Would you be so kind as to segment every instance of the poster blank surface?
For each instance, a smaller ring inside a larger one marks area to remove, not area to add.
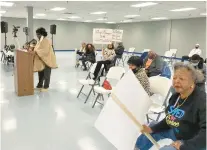
[[[125,113],[113,100],[111,96],[106,103],[99,116],[95,123],[95,127],[119,150],[133,150],[136,140],[140,133],[140,130],[134,123]],[[144,124],[145,116],[145,115],[148,110],[151,103],[149,97],[131,70],[130,69],[125,75],[119,82],[116,87],[114,92],[115,94],[118,98],[136,118],[141,124]]]

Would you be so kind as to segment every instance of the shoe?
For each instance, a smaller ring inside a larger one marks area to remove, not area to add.
[[[80,64],[78,63],[74,66],[77,68],[78,68]]]
[[[35,90],[41,90],[42,88],[37,87],[35,88],[33,89]]]
[[[47,89],[45,88],[43,88],[39,91],[43,92],[47,92],[48,91],[48,87]]]
[[[87,71],[87,68],[84,68],[83,71]]]

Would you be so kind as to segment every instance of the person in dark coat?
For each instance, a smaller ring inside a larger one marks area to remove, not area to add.
[[[116,54],[114,62],[115,61],[116,63],[117,58],[121,59],[125,49],[122,42],[119,42],[117,48],[115,48],[115,54]]]
[[[90,43],[86,45],[85,52],[82,58],[79,59],[81,60],[84,67],[84,69],[82,70],[86,71],[87,70],[86,63],[88,61],[92,63],[95,63],[96,62],[95,47],[91,44]]]

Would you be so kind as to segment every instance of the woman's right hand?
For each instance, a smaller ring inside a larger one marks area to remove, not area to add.
[[[141,132],[144,133],[150,133],[148,134],[152,133],[152,129],[148,126],[144,125],[142,125],[142,129]]]

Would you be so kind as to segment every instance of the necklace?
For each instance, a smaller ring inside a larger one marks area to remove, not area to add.
[[[174,105],[175,108],[180,108],[185,102],[186,101],[188,97],[185,98],[181,104],[178,104],[179,99],[180,101],[180,95],[177,99],[176,103]],[[177,106],[178,107],[176,107],[176,106]]]

